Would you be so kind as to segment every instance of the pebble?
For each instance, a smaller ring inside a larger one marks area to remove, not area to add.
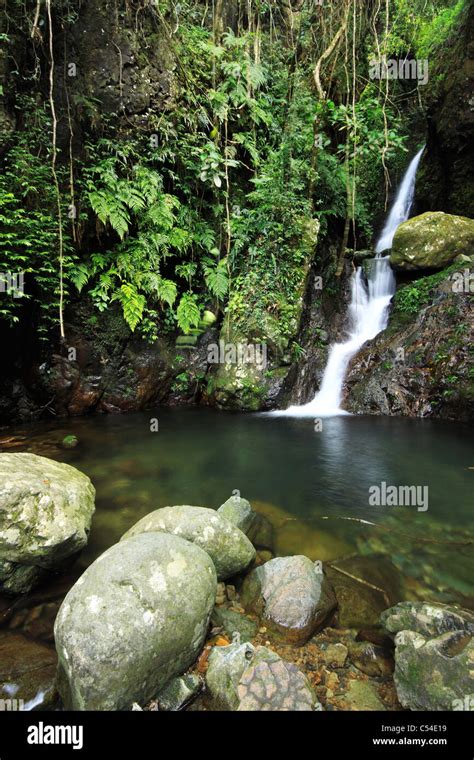
[[[327,664],[331,664],[338,668],[343,667],[346,661],[348,654],[348,648],[344,645],[340,643],[330,644],[324,652],[324,659]]]

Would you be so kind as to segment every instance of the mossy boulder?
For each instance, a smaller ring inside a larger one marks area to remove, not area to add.
[[[400,225],[395,233],[390,260],[391,265],[397,270],[406,271],[441,269],[453,262],[458,256],[463,255],[469,256],[474,254],[474,220],[464,217],[451,215],[440,212],[428,212],[415,217]]]
[[[183,673],[195,660],[203,645],[215,599],[217,584],[215,569],[209,555],[197,546],[179,537],[161,533],[146,533],[134,536],[111,547],[88,568],[65,597],[55,622],[55,640],[59,659],[58,686],[66,709],[83,710],[129,710],[134,702],[143,705],[165,687],[172,678]]]
[[[416,602],[405,602],[385,611],[381,617],[382,623],[389,632],[395,635],[395,666],[394,679],[399,700],[403,706],[413,710],[472,710],[474,705],[474,642],[472,636],[474,629],[472,612],[455,606]]]
[[[0,589],[10,593],[24,593],[31,589],[47,572],[60,570],[69,558],[73,557],[86,545],[95,506],[95,490],[89,478],[71,466],[32,454],[0,454]]]
[[[395,666],[394,679],[399,700],[403,706],[413,710],[453,710],[472,709],[474,702],[474,678],[472,674],[472,664],[474,660],[474,642],[471,636],[461,631],[448,632],[430,640],[413,631],[405,630],[395,636]]]
[[[208,553],[214,563],[219,580],[224,580],[245,570],[255,558],[255,549],[244,533],[214,510],[206,508],[184,505],[159,509],[144,517],[138,522],[124,535],[122,540],[142,533],[153,532],[162,532],[177,535],[195,544]]]

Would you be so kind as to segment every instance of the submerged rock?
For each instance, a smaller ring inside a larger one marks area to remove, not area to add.
[[[474,630],[474,616],[472,612],[457,607],[419,602],[404,602],[386,611],[381,618],[386,629],[395,635],[395,669],[394,678],[398,697],[402,705],[413,710],[443,710],[474,709],[474,644],[472,637]],[[470,706],[465,705],[466,696]]]
[[[181,506],[167,507],[156,510],[140,520],[123,536],[122,540],[147,532],[161,532],[177,535],[195,544],[208,553],[214,563],[219,580],[224,580],[246,569],[254,559],[256,552],[251,543],[244,533],[214,510],[206,508],[185,505]]]
[[[383,555],[357,556],[337,561],[326,566],[326,572],[334,588],[338,606],[337,621],[340,628],[358,628],[377,625],[382,611],[399,601],[403,595],[401,574],[393,564]]]
[[[240,645],[234,644],[224,647],[214,647],[209,658],[209,666],[206,676],[206,681],[213,709],[219,710],[248,711],[307,711],[321,709],[307,678],[300,672],[296,666],[283,660],[275,653],[265,647],[254,647],[249,643]]]
[[[466,217],[451,215],[438,211],[424,213],[405,222],[398,227],[394,237],[392,251],[390,257],[390,263],[395,269],[405,271],[436,269],[441,269],[454,261],[456,257],[462,254],[470,256],[474,254],[474,221]]]
[[[0,632],[0,700],[9,699],[24,700],[23,708],[28,710],[37,707],[47,708],[51,707],[57,697],[55,687],[55,680],[57,657],[53,648],[32,641],[18,633]]]
[[[214,566],[208,554],[197,546],[179,537],[161,533],[146,533],[131,537],[111,547],[88,568],[68,593],[59,611],[55,626],[56,646],[59,658],[58,685],[66,708],[78,710],[128,710],[134,702],[144,704],[156,695],[173,677],[181,674],[193,663],[203,644],[215,598],[217,582]]]
[[[305,556],[298,556],[276,558],[255,569],[246,577],[242,588],[241,599],[243,606],[259,615],[272,632],[295,644],[304,644],[329,618],[336,605],[336,599],[331,585],[322,571],[322,563],[314,563]]]
[[[95,507],[95,490],[89,478],[71,466],[53,461],[33,454],[0,454],[0,589],[10,593],[24,593],[32,588],[47,572],[61,569],[67,559],[76,554],[86,545],[92,517]]]
[[[70,434],[70,435],[65,436],[62,441],[62,444],[63,448],[70,449],[74,448],[78,445],[79,441],[79,439],[74,435]]]

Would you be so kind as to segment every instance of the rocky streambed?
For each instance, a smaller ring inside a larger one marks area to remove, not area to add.
[[[160,508],[141,519],[82,573],[71,564],[86,542],[94,508],[94,490],[89,478],[71,467],[31,454],[0,454],[2,477],[0,499],[0,698],[23,700],[23,709],[265,711],[473,709],[474,614],[460,606],[410,600],[410,591],[394,565],[381,555],[350,555],[329,561],[297,554],[275,557],[274,525],[245,499],[235,495],[217,509],[184,505]]]

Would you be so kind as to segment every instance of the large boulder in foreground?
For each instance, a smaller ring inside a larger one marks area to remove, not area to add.
[[[451,215],[440,212],[428,212],[411,219],[399,226],[395,234],[390,259],[390,263],[395,270],[410,271],[434,269],[441,269],[451,263],[460,255],[470,256],[474,254],[474,220],[464,217]]]
[[[228,711],[309,711],[322,709],[307,678],[294,664],[284,661],[274,652],[262,646],[256,647],[247,643],[213,648],[209,660],[209,665],[206,675],[206,683],[212,709]]]
[[[309,558],[301,555],[276,558],[253,570],[245,579],[241,593],[241,602],[246,609],[257,613],[270,630],[290,643],[303,644],[328,620],[336,605],[336,599],[331,585],[322,570],[322,563],[318,562],[313,563]]]
[[[134,702],[142,704],[154,697],[174,676],[181,674],[193,663],[202,648],[215,599],[217,586],[215,568],[208,554],[197,546],[179,537],[163,533],[142,533],[112,546],[89,567],[68,593],[59,611],[55,626],[55,639],[59,660],[58,687],[66,708],[77,710],[129,710]]]
[[[215,566],[218,580],[224,580],[245,570],[255,558],[255,549],[250,541],[243,532],[212,509],[185,505],[161,508],[147,515],[139,521],[123,536],[122,540],[145,532],[162,532],[179,536],[194,543],[209,554]]]
[[[399,700],[403,706],[412,710],[472,710],[474,706],[474,661],[473,620],[472,612],[456,607],[418,602],[404,602],[383,613],[382,621],[386,628],[395,635],[395,665],[394,680]]]
[[[32,454],[30,453],[0,454],[0,589],[8,593],[24,593],[30,590],[45,573],[60,569],[67,559],[75,555],[86,545],[92,517],[95,507],[95,490],[89,478],[71,466]]]

